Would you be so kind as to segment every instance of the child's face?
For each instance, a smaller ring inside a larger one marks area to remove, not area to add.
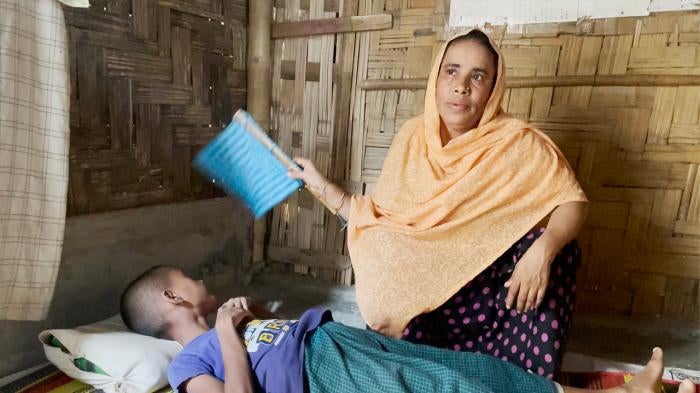
[[[207,288],[201,280],[196,280],[186,275],[183,271],[178,270],[172,272],[170,278],[170,290],[182,298],[182,300],[188,303],[192,306],[194,312],[202,316],[204,316],[216,310],[217,302],[216,297],[208,292]]]
[[[443,123],[448,130],[460,134],[475,128],[481,119],[496,79],[496,64],[493,57],[488,50],[477,42],[472,40],[462,40],[451,44],[444,55],[436,83],[436,102],[438,111]]]

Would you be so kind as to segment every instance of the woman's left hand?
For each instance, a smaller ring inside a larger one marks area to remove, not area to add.
[[[302,168],[298,169],[290,168],[288,175],[289,177],[301,180],[306,184],[314,189],[319,193],[323,192],[324,185],[328,185],[329,180],[324,177],[315,166],[311,160],[301,157],[294,157],[294,161]]]
[[[530,247],[517,263],[513,271],[509,280],[505,283],[505,287],[508,288],[508,294],[506,298],[506,308],[510,309],[515,304],[517,312],[523,312],[537,308],[542,301],[546,291],[549,278],[551,264],[559,250],[556,250],[547,239],[545,235],[541,235]]]

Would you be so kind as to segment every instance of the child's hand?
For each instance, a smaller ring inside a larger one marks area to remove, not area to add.
[[[233,303],[232,302],[233,307],[235,307],[243,309],[247,311],[255,311],[251,309],[256,305],[255,301],[251,298],[250,297],[240,296],[242,297],[238,297],[230,299]]]
[[[231,298],[218,309],[215,325],[216,331],[227,328],[235,328],[245,320],[254,318],[252,313],[244,309],[233,305],[237,298]]]

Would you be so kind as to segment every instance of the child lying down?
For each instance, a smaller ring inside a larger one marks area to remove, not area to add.
[[[455,352],[388,338],[375,332],[353,328],[333,322],[329,311],[310,309],[297,320],[281,320],[246,297],[232,298],[219,307],[214,328],[208,326],[206,316],[216,309],[216,300],[202,283],[187,276],[178,267],[158,266],[143,273],[126,288],[121,299],[121,314],[128,327],[138,333],[177,341],[185,347],[169,366],[168,377],[171,387],[179,392],[198,393],[225,392],[407,392],[587,392],[592,390],[563,387],[545,378],[527,372],[509,363],[490,356],[466,352]],[[631,382],[603,392],[638,393],[656,392],[663,369],[662,351],[656,348],[644,369]],[[685,393],[694,392],[694,385],[684,380],[678,392]]]

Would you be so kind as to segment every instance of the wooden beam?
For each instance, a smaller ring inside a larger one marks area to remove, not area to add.
[[[277,39],[317,35],[380,30],[391,29],[393,25],[391,14],[375,14],[377,15],[356,16],[311,20],[295,22],[274,23],[272,27],[272,38]]]
[[[334,254],[329,252],[312,250],[305,249],[305,250],[286,247],[273,246],[269,246],[267,251],[268,259],[293,264],[297,264],[312,267],[340,270],[348,269],[351,265],[350,256]]]
[[[568,86],[700,86],[700,75],[657,75],[631,74],[629,75],[602,75],[580,76],[551,76],[529,77],[508,77],[506,81],[507,88],[563,87]],[[403,79],[368,79],[359,83],[359,87],[364,90],[420,89],[425,89],[427,78],[407,78]]]
[[[247,54],[247,86],[251,86],[247,91],[247,109],[264,129],[269,129],[270,121],[271,91],[271,40],[272,0],[256,0],[249,2],[249,8]],[[262,261],[264,257],[264,242],[266,231],[266,217],[256,221],[254,225],[252,258],[253,262]]]

